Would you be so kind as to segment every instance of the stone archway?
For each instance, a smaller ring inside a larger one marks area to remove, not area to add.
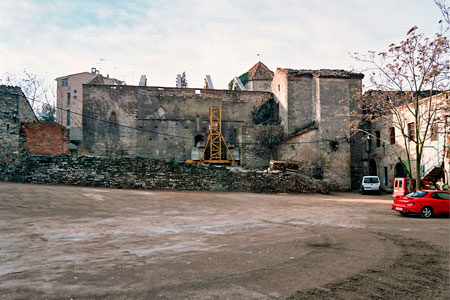
[[[397,163],[395,166],[395,178],[407,178],[407,173],[402,164],[401,163]]]
[[[376,176],[378,175],[377,169],[377,165],[374,159],[370,159],[372,160],[369,160],[369,174],[367,175]]]

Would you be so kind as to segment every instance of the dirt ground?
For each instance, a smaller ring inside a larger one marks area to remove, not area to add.
[[[392,196],[362,196],[352,193],[339,193],[328,195],[314,195],[146,191],[0,183],[0,299],[273,299],[450,299],[449,282],[449,216],[422,219],[417,217],[403,217],[390,210]]]

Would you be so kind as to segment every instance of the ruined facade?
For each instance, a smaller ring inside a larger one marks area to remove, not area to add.
[[[235,158],[246,168],[260,168],[267,167],[270,159],[292,160],[300,163],[302,170],[309,175],[329,181],[335,189],[347,190],[351,187],[349,128],[346,122],[349,117],[349,109],[341,104],[340,100],[355,96],[361,89],[362,74],[338,70],[303,70],[279,69],[274,73],[263,64],[259,62],[247,72],[249,76],[245,91],[134,86],[124,86],[89,84],[83,85],[83,141],[80,153],[108,156],[136,156],[161,159],[171,161],[198,160],[203,150],[209,129],[209,106],[222,106],[222,133]],[[276,108],[272,112],[280,122],[275,122],[271,125],[255,125],[254,120],[254,112],[262,105],[274,97]],[[283,134],[283,139],[275,145],[264,148],[264,136],[269,128],[275,135]],[[337,110],[345,111],[337,116]]]
[[[272,95],[268,92],[240,92],[224,90],[127,86],[93,85],[83,85],[83,136],[82,153],[111,156],[137,156],[177,161],[184,161],[191,158],[197,146],[201,147],[208,135],[209,127],[209,106],[222,106],[222,132],[230,148],[236,148],[236,131],[240,126],[252,124],[252,110],[268,99]]]

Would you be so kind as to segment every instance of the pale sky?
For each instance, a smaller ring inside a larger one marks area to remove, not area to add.
[[[225,88],[232,78],[245,72],[257,62],[259,52],[261,61],[274,71],[279,67],[298,69],[306,68],[317,69],[323,68],[360,69],[348,53],[386,50],[388,45],[403,40],[408,30],[415,25],[419,27],[418,31],[430,36],[439,30],[438,21],[442,16],[432,0],[252,0],[246,1],[228,0],[172,0],[168,1],[122,0],[0,0],[0,76],[8,71],[20,77],[23,70],[41,75],[51,82],[57,77],[87,71],[94,67],[100,69],[102,74],[125,80],[128,85],[138,85],[140,74],[146,74],[150,86],[174,86],[177,73],[186,72],[189,87],[203,87],[203,79],[206,74],[211,75],[215,88]]]

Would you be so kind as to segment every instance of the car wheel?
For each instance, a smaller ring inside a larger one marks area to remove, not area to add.
[[[362,195],[364,195],[364,188],[361,188],[360,193]]]
[[[423,209],[422,207],[421,213],[421,217],[425,218],[429,218],[433,215],[433,211],[431,207],[424,207]]]

